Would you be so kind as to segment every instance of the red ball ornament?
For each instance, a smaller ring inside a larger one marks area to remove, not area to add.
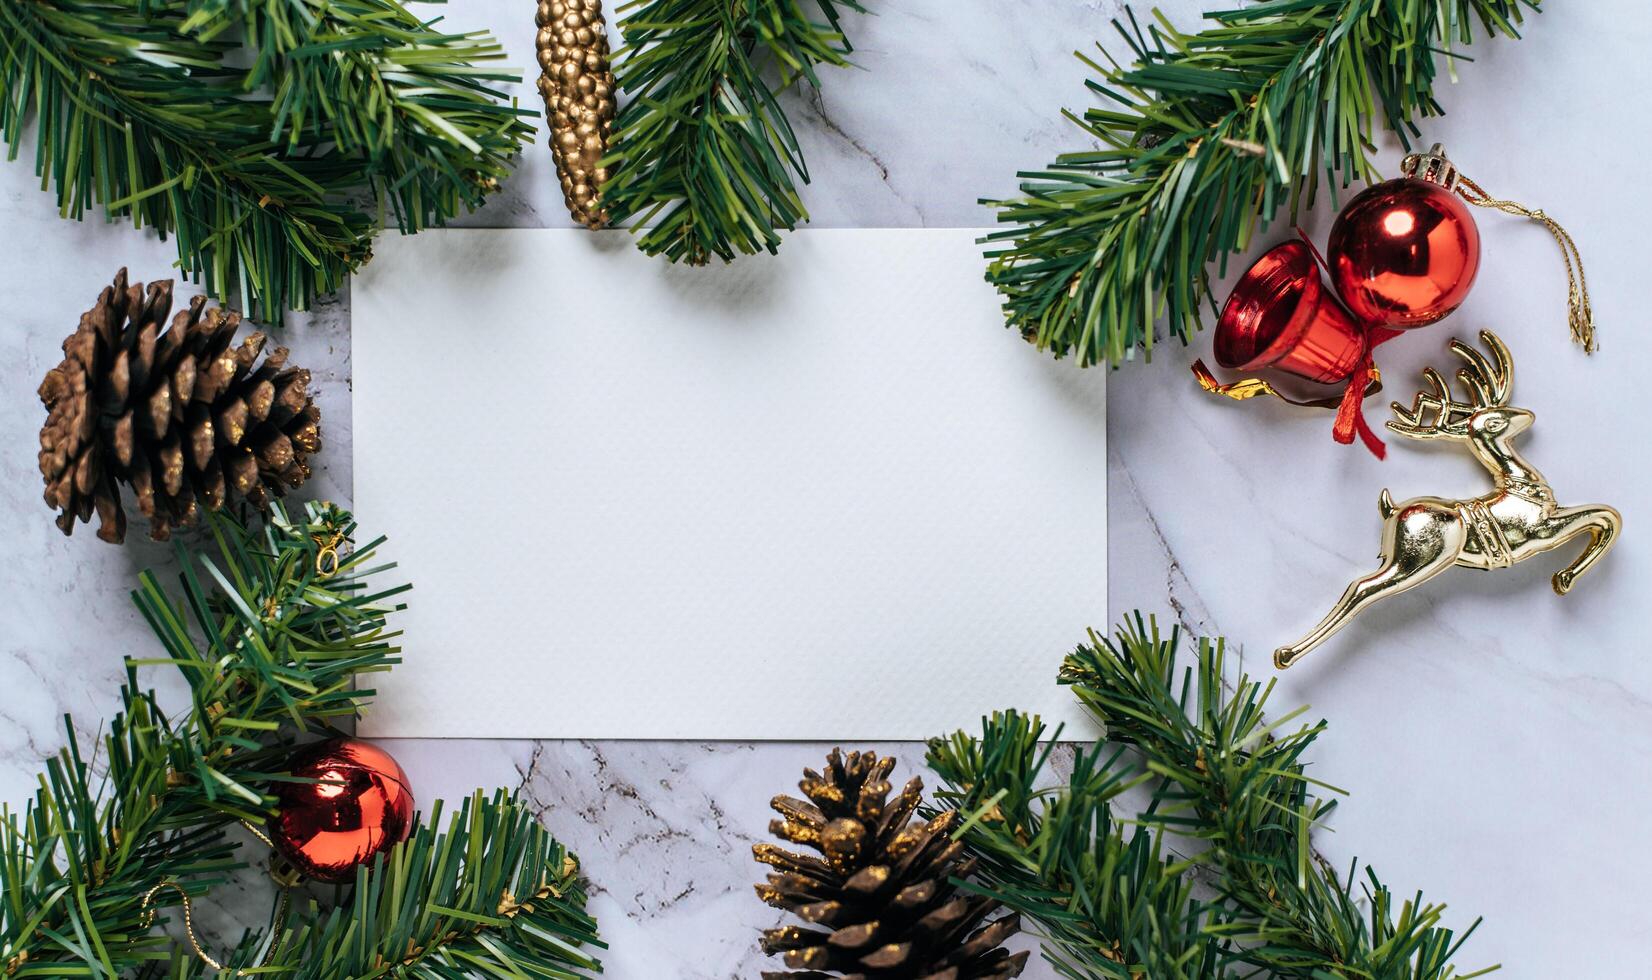
[[[282,782],[277,786],[278,809],[269,826],[270,836],[276,850],[308,878],[337,883],[352,880],[357,866],[369,863],[379,853],[406,839],[413,826],[414,800],[405,772],[388,753],[364,741],[343,737],[303,747],[293,756],[290,771],[293,776],[318,782]]]
[[[1404,168],[1407,176],[1384,182],[1359,193],[1339,214],[1330,233],[1328,259],[1336,292],[1359,319],[1367,324],[1404,330],[1433,323],[1451,313],[1466,298],[1478,269],[1480,244],[1477,226],[1465,202],[1454,191],[1458,175],[1437,144],[1430,153],[1407,157]]]

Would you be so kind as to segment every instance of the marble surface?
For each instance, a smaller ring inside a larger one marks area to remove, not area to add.
[[[1652,349],[1643,326],[1646,136],[1631,125],[1624,99],[1651,84],[1652,17],[1634,0],[1552,4],[1518,44],[1476,45],[1458,83],[1441,88],[1449,117],[1427,127],[1482,184],[1559,215],[1584,246],[1605,350],[1588,360],[1566,344],[1559,259],[1540,227],[1483,214],[1486,263],[1472,299],[1446,326],[1395,342],[1383,358],[1391,391],[1404,398],[1420,364],[1441,361],[1446,334],[1492,325],[1511,343],[1518,363],[1515,399],[1540,417],[1523,444],[1566,502],[1609,501],[1625,513],[1628,534],[1614,553],[1562,601],[1548,591],[1554,558],[1490,576],[1459,571],[1375,609],[1280,681],[1279,710],[1307,701],[1332,727],[1314,754],[1315,773],[1352,793],[1318,844],[1331,860],[1370,859],[1395,889],[1449,902],[1454,923],[1486,917],[1460,962],[1506,964],[1506,976],[1637,976],[1652,934],[1646,757],[1652,748],[1652,669],[1643,607],[1652,579],[1642,523],[1652,514],[1641,381]],[[1246,646],[1250,669],[1268,673],[1267,651],[1305,630],[1376,553],[1378,488],[1404,495],[1480,493],[1485,478],[1464,455],[1398,444],[1386,464],[1329,443],[1326,420],[1270,405],[1230,405],[1199,395],[1184,372],[1204,342],[1118,373],[1110,383],[1110,594],[1096,624],[1138,606],[1198,631],[1224,632]],[[1011,191],[1014,172],[1079,143],[1055,109],[1085,102],[1073,46],[1108,37],[1116,0],[908,0],[852,21],[861,69],[829,74],[823,93],[792,99],[814,181],[804,194],[819,226],[960,226],[988,219],[975,200]],[[138,568],[168,565],[168,552],[135,536],[124,550],[102,545],[86,529],[65,540],[40,502],[33,452],[41,414],[33,389],[80,313],[121,263],[144,279],[166,274],[171,247],[125,226],[62,223],[24,161],[0,167],[0,293],[9,322],[0,331],[0,513],[9,529],[0,552],[0,798],[18,802],[31,788],[43,758],[62,744],[65,712],[88,730],[113,714],[122,656],[152,651],[149,633],[125,597]],[[754,932],[780,918],[752,897],[749,845],[765,833],[767,800],[828,745],[622,742],[408,742],[392,746],[428,800],[482,786],[518,785],[585,860],[616,978],[755,976]],[[349,304],[339,296],[294,323],[280,338],[314,374],[329,441],[310,491],[347,503],[351,496]],[[566,223],[542,145],[494,202],[465,223],[488,227]],[[532,5],[476,0],[449,10],[450,24],[501,31],[516,65],[531,65]],[[251,877],[228,904],[251,922],[266,884]],[[1161,6],[1185,26],[1205,3],[1181,0]],[[1322,241],[1330,202],[1304,222]],[[886,747],[915,765],[918,745]]]

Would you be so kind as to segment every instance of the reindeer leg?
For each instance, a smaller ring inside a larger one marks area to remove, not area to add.
[[[1454,509],[1426,504],[1411,504],[1396,513],[1386,522],[1382,553],[1383,565],[1376,571],[1351,583],[1331,610],[1318,625],[1297,643],[1281,647],[1274,652],[1274,664],[1279,669],[1286,669],[1316,648],[1353,617],[1379,598],[1404,591],[1430,578],[1454,564],[1466,544],[1467,532]]]
[[[1621,531],[1622,517],[1614,508],[1603,505],[1569,509],[1556,516],[1570,524],[1565,540],[1586,532],[1590,537],[1590,542],[1576,559],[1564,569],[1553,576],[1553,588],[1558,595],[1565,595],[1580,576],[1610,549]]]

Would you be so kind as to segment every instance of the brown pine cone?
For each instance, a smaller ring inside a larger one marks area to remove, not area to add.
[[[319,413],[308,393],[309,371],[287,367],[288,350],[278,347],[257,364],[266,337],[254,332],[232,348],[241,315],[218,308],[205,309],[205,298],[197,297],[164,328],[172,303],[172,281],[129,284],[124,267],[63,344],[64,361],[47,373],[38,393],[49,414],[41,433],[39,458],[47,504],[61,511],[57,524],[67,534],[97,511],[100,539],[123,542],[126,526],[119,485],[129,484],[156,540],[166,540],[172,528],[192,524],[202,508],[213,510],[241,498],[261,509],[311,476],[305,457],[320,450]]]
[[[607,149],[615,108],[614,78],[610,68],[609,50],[600,0],[539,0],[536,17],[538,59],[543,72],[537,84],[545,103],[552,150],[566,205],[574,219],[594,230],[605,226],[608,220],[600,199],[600,188],[607,178],[607,170],[598,164]]]
[[[769,954],[780,953],[789,972],[764,972],[769,980],[1006,980],[1023,972],[1029,953],[1011,954],[999,945],[1020,929],[1017,915],[985,921],[1000,905],[991,899],[963,894],[949,881],[971,876],[976,864],[949,835],[958,815],[949,811],[927,822],[912,819],[922,794],[921,779],[911,779],[892,803],[887,778],[896,761],[867,752],[843,755],[834,748],[824,774],[807,769],[799,786],[809,801],[778,795],[770,804],[784,818],[770,823],[771,834],[818,851],[821,857],[790,853],[769,842],[753,846],[756,859],[779,870],[755,889],[770,904],[793,912],[816,929],[790,925],[764,931],[761,946]]]

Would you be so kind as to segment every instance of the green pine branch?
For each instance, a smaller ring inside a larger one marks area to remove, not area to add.
[[[0,133],[15,160],[33,125],[36,173],[56,191],[60,214],[77,219],[101,205],[105,215],[176,238],[179,267],[224,301],[237,300],[255,318],[278,322],[286,310],[306,310],[315,296],[334,291],[367,259],[386,210],[403,233],[438,225],[481,203],[533,131],[528,116],[491,87],[517,76],[472,64],[502,57],[502,48],[485,34],[446,34],[423,23],[394,0],[73,0],[0,0]],[[238,65],[243,40],[253,56],[250,68]]]
[[[1226,967],[1219,944],[1206,933],[1203,904],[1193,895],[1188,862],[1165,856],[1155,833],[1133,833],[1112,815],[1112,803],[1121,791],[1144,781],[1121,761],[1120,753],[1100,745],[1077,751],[1067,782],[1052,789],[1045,772],[1054,738],[1040,721],[1012,711],[985,718],[979,738],[962,732],[929,741],[927,763],[945,782],[935,796],[940,806],[969,815],[958,834],[979,861],[976,877],[961,888],[992,897],[1038,926],[1046,959],[1063,976],[1078,980],[1102,979],[1209,980],[1238,976]]]
[[[6,806],[0,807],[0,974],[17,978],[79,976],[112,978],[169,956],[170,939],[142,929],[141,895],[153,880],[176,880],[199,895],[239,865],[222,831],[226,822],[204,805],[199,794],[169,785],[167,759],[172,730],[148,694],[138,692],[130,675],[122,694],[124,709],[110,724],[101,747],[110,754],[109,777],[100,784],[80,748],[71,725],[67,747],[48,761],[33,799],[20,814]]]
[[[1100,147],[1061,155],[1045,170],[1021,173],[1020,197],[985,201],[1009,227],[988,235],[989,280],[1001,292],[1008,325],[1044,350],[1117,367],[1139,350],[1150,357],[1159,320],[1184,344],[1201,328],[1201,305],[1211,303],[1207,264],[1244,249],[1288,204],[1291,214],[1311,199],[1321,178],[1333,186],[1374,179],[1374,129],[1379,122],[1406,142],[1419,133],[1415,120],[1442,113],[1433,93],[1439,62],[1472,40],[1476,21],[1484,34],[1517,37],[1524,7],[1537,10],[1541,0],[1448,0],[1396,3],[1389,0],[1267,0],[1206,14],[1214,25],[1192,35],[1178,31],[1162,17],[1144,33],[1133,13],[1114,25],[1133,54],[1129,69],[1100,52],[1106,64],[1078,55],[1098,75],[1086,86],[1108,104],[1068,116]]]
[[[462,211],[476,208],[510,171],[512,158],[532,134],[532,111],[507,108],[489,85],[517,80],[514,73],[475,64],[504,58],[503,48],[487,33],[442,33],[395,0],[191,0],[184,30],[212,39],[240,28],[256,57],[242,84],[247,91],[271,90],[271,140],[284,142],[289,153],[332,141],[359,165],[377,200],[391,205],[397,227],[406,233],[441,224]]]
[[[1048,961],[1072,980],[1159,978],[1198,980],[1363,978],[1367,980],[1464,980],[1491,970],[1461,973],[1452,961],[1474,926],[1459,936],[1443,924],[1444,905],[1397,899],[1369,867],[1353,866],[1345,879],[1314,851],[1311,835],[1336,806],[1318,794],[1330,788],[1308,775],[1304,757],[1325,726],[1296,723],[1300,710],[1270,721],[1264,714],[1269,689],[1243,676],[1227,687],[1224,641],[1201,639],[1191,644],[1197,663],[1184,665],[1179,630],[1165,635],[1138,613],[1110,638],[1095,635],[1065,659],[1059,676],[1105,729],[1104,741],[1077,750],[1070,777],[1054,783],[1045,774],[1054,738],[1037,719],[1009,712],[985,719],[980,737],[961,732],[929,742],[928,763],[944,780],[936,805],[966,815],[956,835],[981,862],[976,881],[962,886],[994,897],[1037,926]],[[1132,821],[1114,815],[1121,792],[1144,786],[1151,802]],[[1191,853],[1170,855],[1168,840]]]
[[[599,962],[581,946],[603,947],[594,920],[584,910],[586,898],[577,861],[540,825],[532,809],[502,790],[489,798],[478,792],[443,824],[440,805],[408,840],[359,871],[348,901],[327,910],[310,903],[275,925],[280,940],[271,950],[267,932],[248,933],[225,964],[298,980],[339,980],[510,977],[576,980],[601,970]]]
[[[268,738],[279,730],[301,733],[354,713],[373,693],[353,686],[358,677],[396,662],[386,621],[403,586],[379,590],[369,585],[375,541],[343,557],[336,572],[324,575],[317,561],[329,542],[346,549],[356,526],[346,512],[312,504],[299,520],[277,507],[262,533],[250,532],[222,513],[208,515],[216,553],[210,557],[178,547],[182,567],[178,589],[168,592],[146,571],[133,598],[161,641],[165,658],[128,661],[122,708],[100,740],[108,771],[100,780],[81,750],[72,723],[67,747],[49,761],[34,798],[20,815],[5,808],[0,827],[0,971],[12,977],[115,976],[170,958],[166,936],[142,928],[142,896],[153,885],[172,880],[197,897],[241,865],[224,831],[240,819],[263,823],[271,799],[262,789],[286,756]],[[173,720],[137,682],[136,670],[146,664],[178,668],[192,693],[189,710]]]
[[[221,961],[228,970],[298,980],[465,980],[500,977],[584,980],[603,968],[587,947],[604,948],[594,919],[585,911],[586,893],[577,860],[540,825],[532,809],[502,790],[489,798],[478,792],[444,823],[440,804],[407,840],[359,871],[348,901],[325,909],[312,899],[290,907],[276,899],[269,929],[248,930]],[[156,931],[157,958],[137,974],[143,980],[184,980],[217,975],[190,950]]]
[[[1272,682],[1264,686],[1242,675],[1231,689],[1224,683],[1225,642],[1199,638],[1193,667],[1179,665],[1180,631],[1164,634],[1138,614],[1108,639],[1094,634],[1064,661],[1060,677],[1105,728],[1109,740],[1139,750],[1147,768],[1159,781],[1154,810],[1142,818],[1149,826],[1204,843],[1205,849],[1193,858],[1210,871],[1222,904],[1207,929],[1227,943],[1231,960],[1280,978],[1344,976],[1405,980],[1459,980],[1486,972],[1460,973],[1451,961],[1475,925],[1459,936],[1443,924],[1444,905],[1395,897],[1370,868],[1352,867],[1345,879],[1314,851],[1311,835],[1336,806],[1316,793],[1332,788],[1308,775],[1304,757],[1325,727],[1324,721],[1288,728],[1305,708],[1268,721],[1264,713]]]
[[[398,662],[388,619],[407,586],[380,587],[373,581],[393,567],[374,558],[381,539],[357,545],[352,515],[330,505],[312,503],[298,519],[277,505],[264,529],[253,532],[223,512],[206,515],[213,546],[211,556],[177,546],[182,565],[176,589],[166,590],[146,571],[133,597],[160,641],[165,657],[128,661],[123,707],[101,740],[109,762],[101,779],[81,752],[71,724],[68,747],[48,762],[35,798],[20,815],[0,808],[0,976],[195,979],[210,971],[191,949],[161,929],[177,912],[150,921],[143,900],[157,885],[173,884],[197,900],[247,863],[226,832],[239,821],[263,825],[274,802],[268,787],[282,777],[296,737],[353,716],[375,693],[360,682]],[[276,906],[269,930],[249,930],[223,961],[233,968],[312,980],[375,978],[585,977],[601,968],[584,946],[600,947],[575,860],[516,797],[500,792],[488,799],[479,793],[443,824],[440,806],[404,842],[359,871],[346,903],[333,908]],[[171,720],[135,679],[139,666],[176,667],[190,690],[190,710]],[[157,892],[152,913],[181,902],[170,889]]]
[[[374,563],[382,538],[354,545],[356,525],[349,513],[329,504],[309,504],[301,519],[276,506],[262,531],[250,530],[231,517],[214,513],[208,522],[217,554],[212,558],[180,546],[179,593],[165,591],[151,571],[141,573],[133,598],[168,656],[130,661],[131,666],[171,665],[181,672],[191,689],[190,738],[177,741],[171,759],[174,780],[188,779],[210,801],[231,807],[237,799],[259,807],[262,801],[255,784],[264,777],[262,736],[284,727],[301,734],[354,716],[376,693],[361,681],[398,663],[397,631],[388,630],[387,614],[403,607],[393,601],[411,586],[374,589],[368,579],[395,566]],[[234,814],[237,818],[263,815],[256,809]]]
[[[780,231],[789,231],[809,219],[795,184],[810,179],[798,142],[776,94],[800,80],[818,88],[817,65],[844,67],[851,48],[839,24],[843,11],[865,12],[859,0],[633,0],[620,8],[623,45],[615,56],[616,83],[630,98],[616,118],[607,159],[611,176],[602,189],[604,204],[614,223],[638,220],[638,246],[646,253],[702,265],[713,255],[730,262],[737,254],[777,251]],[[778,87],[764,76],[769,70],[779,73]]]

